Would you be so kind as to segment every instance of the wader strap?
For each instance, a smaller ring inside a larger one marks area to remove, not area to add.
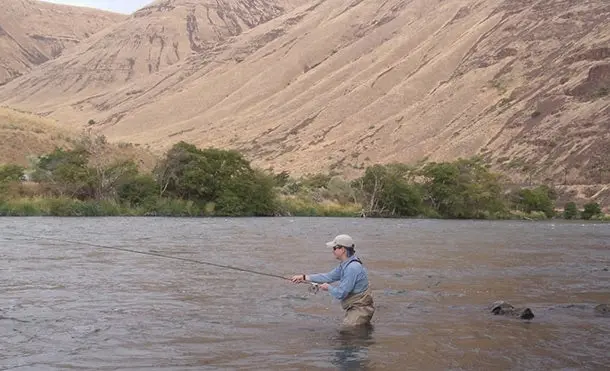
[[[357,258],[353,260],[352,260],[346,264],[345,268],[344,269],[348,267],[346,266],[350,266],[348,265],[354,262],[357,262],[361,264],[362,265],[363,263],[359,260],[361,259]]]

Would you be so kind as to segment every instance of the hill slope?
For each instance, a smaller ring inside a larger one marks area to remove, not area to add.
[[[16,164],[27,167],[37,157],[51,153],[57,147],[68,149],[72,148],[85,138],[93,138],[95,133],[77,132],[66,129],[53,120],[28,113],[16,111],[5,107],[0,107],[0,165],[7,164]],[[110,143],[104,146],[104,152],[100,154],[100,160],[109,161],[115,159],[133,159],[143,171],[151,171],[159,159],[147,149],[137,146],[129,145],[122,143]]]
[[[351,176],[373,162],[453,159],[458,156],[483,155],[518,181],[532,178],[588,184],[608,182],[607,170],[610,144],[610,23],[610,4],[603,0],[569,1],[385,0],[316,1],[285,7],[246,32],[212,37],[202,53],[190,53],[188,57],[156,66],[130,76],[108,74],[102,65],[86,71],[82,67],[94,65],[83,55],[118,55],[103,38],[129,40],[128,24],[82,46],[80,51],[60,58],[0,89],[0,102],[43,113],[77,126],[93,118],[110,139],[150,143],[161,150],[180,139],[198,144],[238,148],[247,152],[258,164],[296,173],[334,170]],[[234,1],[249,9],[274,9],[271,1]],[[176,10],[164,7],[172,1],[156,4],[172,15]],[[210,18],[198,29],[216,23]],[[139,14],[146,20],[154,14]],[[131,63],[125,57],[116,63]]]
[[[52,120],[34,115],[16,111],[2,107],[0,110],[0,164],[18,164],[24,166],[28,166],[30,157],[36,157],[51,152],[56,146],[61,147],[69,146],[73,133],[59,126]]]
[[[62,103],[70,98],[94,96],[104,91],[113,94],[110,90],[130,85],[141,78],[163,79],[166,75],[164,68],[175,65],[182,66],[181,62],[207,53],[225,40],[278,16],[294,5],[308,0],[164,0],[155,2],[135,12],[124,21],[107,28],[92,37],[74,50],[17,82],[13,86],[37,92],[35,100],[47,106]],[[133,91],[140,91],[136,82]],[[56,86],[60,89],[57,95]],[[56,94],[50,94],[51,89]]]
[[[124,19],[124,15],[93,9],[53,4],[39,1],[25,0],[0,0],[0,86],[27,72],[33,67],[59,56],[64,50],[77,44],[84,39],[108,26]]]

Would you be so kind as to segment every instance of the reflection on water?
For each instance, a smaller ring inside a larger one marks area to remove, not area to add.
[[[43,370],[73,369],[186,370],[216,369],[261,370],[373,370],[604,369],[609,362],[610,319],[594,310],[597,304],[610,303],[610,224],[543,222],[545,223],[299,218],[174,219],[162,218],[1,218],[0,223],[0,350],[0,369]],[[337,263],[323,243],[339,233],[349,233],[357,239],[356,251],[368,267],[377,309],[371,326],[349,331],[340,327],[343,315],[340,304],[326,293],[310,294],[307,287],[273,278],[197,264],[44,239],[51,237],[154,252],[283,275],[330,271]],[[506,300],[517,307],[528,306],[536,316],[529,322],[490,314],[487,306],[497,300]]]
[[[334,348],[336,352],[335,357],[332,363],[340,370],[370,370],[369,366],[368,347],[374,343],[373,337],[374,325],[367,325],[348,328],[344,327],[340,328],[336,337],[333,342],[336,344]]]

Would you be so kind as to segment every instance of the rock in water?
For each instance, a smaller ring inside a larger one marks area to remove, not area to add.
[[[606,304],[598,304],[594,309],[597,314],[604,316],[610,316],[610,305]]]
[[[495,301],[491,306],[491,312],[495,315],[503,315],[517,318],[527,320],[533,319],[535,317],[532,310],[529,308],[516,308],[510,304],[506,302],[502,301]]]
[[[524,309],[520,311],[520,313],[519,318],[522,319],[529,320],[534,318],[535,317],[533,313],[530,308],[524,308]]]

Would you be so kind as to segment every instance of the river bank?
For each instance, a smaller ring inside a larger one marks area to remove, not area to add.
[[[22,217],[39,216],[80,217],[136,216],[157,217],[210,217],[249,216],[253,215],[228,215],[215,211],[213,204],[207,204],[202,207],[191,201],[175,199],[159,199],[156,203],[145,206],[135,207],[119,203],[115,201],[82,200],[58,197],[28,197],[4,200],[0,199],[0,216],[15,216]],[[271,216],[316,217],[348,217],[357,218],[366,217],[396,219],[461,219],[442,217],[434,214],[403,217],[387,217],[375,215],[366,215],[362,206],[355,203],[344,205],[328,201],[318,203],[308,200],[289,198],[280,198],[277,202]],[[517,210],[511,210],[502,214],[483,214],[476,218],[461,218],[465,219],[508,220],[538,220],[565,219],[563,211],[557,210],[553,216],[549,217],[546,213],[535,211],[530,213]],[[610,222],[610,214],[598,214],[586,220],[597,221]],[[576,215],[569,220],[585,220],[581,215]]]

